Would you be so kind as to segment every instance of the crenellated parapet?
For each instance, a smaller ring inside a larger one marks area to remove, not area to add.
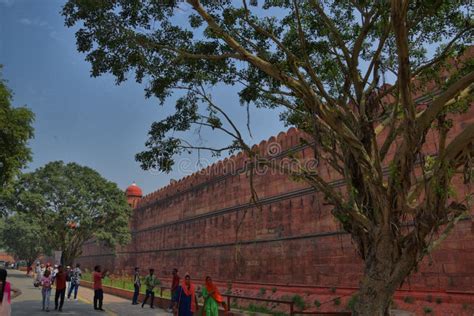
[[[178,192],[182,192],[196,186],[227,175],[232,174],[240,170],[244,170],[250,161],[248,154],[240,151],[239,153],[218,161],[190,175],[186,176],[163,187],[151,193],[144,196],[136,206],[140,208],[145,207],[157,200],[165,198]],[[266,140],[262,140],[258,145],[256,144],[251,147],[252,152],[256,153],[258,157],[268,159],[284,157],[288,152],[297,150],[302,144],[301,139],[309,139],[309,136],[303,132],[291,126],[286,132],[280,132],[277,136],[273,136]]]

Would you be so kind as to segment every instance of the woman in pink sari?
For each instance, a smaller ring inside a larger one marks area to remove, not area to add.
[[[0,316],[11,316],[11,299],[21,294],[20,290],[12,288],[10,283],[6,281],[7,275],[7,271],[3,269],[0,269]]]

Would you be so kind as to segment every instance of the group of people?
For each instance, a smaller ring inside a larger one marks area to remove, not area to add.
[[[50,299],[53,283],[56,287],[55,298],[55,310],[62,311],[67,288],[68,301],[73,293],[76,300],[82,274],[79,263],[73,270],[68,266],[65,271],[61,265],[52,267],[50,264],[42,265],[38,261],[37,266],[35,280],[35,286],[41,287],[42,295],[42,309],[49,312]],[[198,308],[198,299],[195,286],[190,277],[187,273],[181,283],[177,268],[173,269],[172,276],[173,274],[171,289],[171,304],[167,310],[177,316],[193,316]],[[211,277],[207,276],[201,294],[204,300],[202,310],[202,315],[209,316],[218,316],[218,309],[220,304],[227,309],[223,299],[218,290]],[[7,273],[6,269],[0,269],[0,315],[11,316],[11,309],[10,305],[11,299],[22,293],[11,287],[10,283],[6,281]],[[103,296],[102,279],[107,276],[107,271],[102,272],[101,265],[94,266],[93,279],[94,297],[93,302],[95,310],[103,311]],[[143,308],[150,298],[150,307],[154,309],[154,303],[155,289],[160,283],[154,273],[154,269],[150,269],[148,274],[143,280],[146,287],[146,293],[145,298],[141,305]],[[137,305],[142,280],[140,277],[140,272],[138,267],[136,267],[133,279],[135,289],[132,301],[132,305]]]
[[[35,272],[35,279],[34,286],[41,288],[42,296],[42,310],[48,312],[50,307],[50,297],[53,284],[55,284],[55,297],[54,301],[55,305],[55,310],[62,311],[66,294],[66,292],[69,301],[74,290],[74,298],[77,302],[77,295],[82,273],[80,268],[80,264],[76,264],[76,267],[72,270],[70,266],[67,266],[65,271],[62,265],[56,265],[53,267],[49,263],[45,265],[37,261]]]
[[[173,269],[172,274],[173,275],[171,289],[171,304],[168,310],[178,316],[193,316],[198,308],[198,302],[195,285],[191,280],[191,276],[186,274],[181,284],[177,269]],[[223,305],[226,310],[224,301],[211,277],[207,276],[205,280],[205,286],[203,286],[201,293],[204,300],[202,311],[202,315],[209,316],[217,316],[219,305]],[[160,283],[154,273],[154,269],[149,269],[149,274],[143,279],[146,287],[146,294],[141,306],[143,308],[150,298],[150,307],[154,308],[154,303],[155,289]],[[140,272],[137,266],[134,271],[134,294],[132,300],[133,305],[139,304],[138,299],[141,283]]]

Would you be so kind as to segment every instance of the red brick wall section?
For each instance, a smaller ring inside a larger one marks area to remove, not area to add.
[[[305,183],[292,181],[285,175],[273,171],[255,176],[255,184],[262,207],[253,206],[249,208],[250,190],[248,174],[239,171],[245,166],[245,156],[241,153],[209,166],[203,170],[180,180],[144,197],[135,209],[131,220],[132,244],[112,251],[89,241],[83,248],[83,256],[77,260],[85,267],[91,268],[97,263],[117,272],[131,274],[134,266],[141,266],[143,271],[153,266],[161,276],[169,276],[171,268],[178,267],[182,274],[189,271],[195,279],[202,279],[207,275],[224,282],[258,282],[262,284],[295,285],[349,288],[357,287],[362,274],[362,264],[348,235],[343,232],[330,213],[331,207],[325,205],[322,194],[310,190]],[[472,221],[466,220],[460,222],[443,245],[422,263],[418,273],[411,276],[404,285],[404,289],[430,290],[474,291],[474,227]],[[300,138],[306,136],[292,127],[286,132],[262,142],[253,148],[263,156],[275,156],[275,149],[277,153],[301,146]],[[468,123],[474,122],[474,108],[469,113],[462,115],[450,137],[459,132]],[[301,161],[308,161],[314,155],[310,147],[299,148],[296,153]],[[337,176],[331,173],[329,168],[321,164],[317,169],[328,180],[337,185]],[[427,136],[428,143],[424,151],[428,153],[436,153],[436,135],[432,133]],[[466,190],[459,182],[459,194]]]

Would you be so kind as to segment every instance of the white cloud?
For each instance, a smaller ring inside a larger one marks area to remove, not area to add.
[[[56,31],[52,31],[49,33],[49,37],[55,40],[60,40],[60,38],[57,32]]]
[[[47,22],[38,18],[32,19],[24,17],[19,20],[19,23],[30,26],[40,27],[48,29],[52,29]],[[4,1],[5,0],[0,0],[0,1]]]
[[[26,25],[32,25],[33,23],[30,19],[26,18],[23,18],[19,20],[20,23]],[[0,0],[1,1],[6,1],[4,0]]]
[[[19,18],[18,22],[23,25],[30,27],[33,27],[38,29],[42,29],[43,31],[47,31],[49,37],[55,40],[61,40],[61,39],[58,32],[46,21],[36,18],[32,19],[24,17],[20,19]],[[0,0],[1,1],[14,1],[12,0]]]
[[[8,7],[11,7],[13,5],[14,1],[15,0],[0,0],[0,5],[4,5]]]

